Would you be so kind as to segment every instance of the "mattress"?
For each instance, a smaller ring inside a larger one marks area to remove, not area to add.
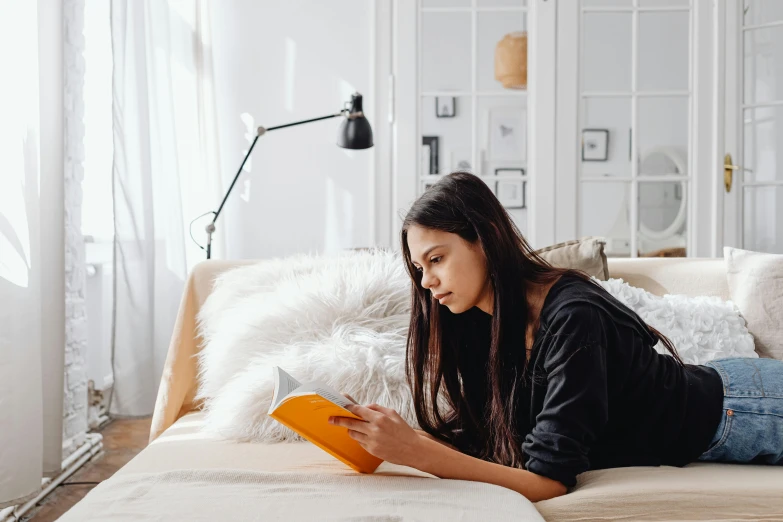
[[[696,463],[683,468],[663,467],[640,467],[593,471],[579,475],[577,486],[568,495],[533,504],[512,490],[475,482],[440,479],[414,468],[383,462],[373,475],[360,475],[308,442],[269,444],[234,443],[218,440],[202,432],[203,415],[197,411],[179,419],[110,479],[100,484],[60,520],[64,522],[138,520],[312,520],[391,521],[484,520],[549,521],[736,520],[783,521],[783,467]]]
[[[544,520],[531,502],[516,492],[499,486],[477,482],[441,479],[409,467],[384,462],[371,474],[359,474],[309,442],[269,444],[234,443],[217,440],[201,432],[202,413],[192,413],[180,419],[113,476],[96,487],[88,495],[61,518],[60,522],[160,521],[270,520],[301,521],[522,521],[539,522]]]

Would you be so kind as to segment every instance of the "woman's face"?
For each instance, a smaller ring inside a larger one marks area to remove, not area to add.
[[[452,313],[459,314],[476,306],[486,313],[492,314],[493,297],[486,267],[486,258],[478,242],[474,244],[465,240],[457,234],[416,226],[412,226],[408,229],[407,240],[412,263],[422,275],[421,283],[423,288],[430,291],[435,297],[440,297],[439,303],[449,308]]]

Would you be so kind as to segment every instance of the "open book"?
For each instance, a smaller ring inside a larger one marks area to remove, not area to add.
[[[357,471],[364,473],[372,473],[380,464],[382,460],[370,454],[354,439],[349,436],[347,427],[329,424],[328,419],[331,415],[362,419],[344,408],[352,402],[340,393],[323,383],[316,381],[302,384],[279,367],[273,366],[275,384],[274,393],[268,415],[292,430]]]

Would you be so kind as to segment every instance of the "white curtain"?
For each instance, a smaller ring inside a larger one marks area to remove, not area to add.
[[[0,69],[9,75],[0,84],[0,507],[18,504],[39,493],[42,476],[58,473],[61,463],[62,439],[64,301],[62,284],[64,280],[62,210],[62,190],[63,184],[61,106],[49,98],[60,86],[54,76],[63,51],[58,28],[62,26],[61,9],[46,2],[5,2],[0,2]],[[41,121],[48,126],[42,130]]]
[[[152,412],[172,330],[187,272],[206,255],[189,238],[189,224],[193,218],[215,208],[220,196],[210,40],[207,0],[111,0],[111,42],[113,61],[113,121],[114,295],[112,356],[115,382],[111,406],[112,414],[126,416],[148,415]],[[194,233],[203,243],[203,219]]]

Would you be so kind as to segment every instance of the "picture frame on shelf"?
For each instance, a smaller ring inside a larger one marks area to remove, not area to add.
[[[609,134],[609,129],[582,129],[582,148],[581,157],[582,161],[589,161],[602,162],[608,160]]]
[[[450,172],[454,172],[458,171],[475,173],[474,172],[470,156],[470,151],[467,151],[467,154],[463,155],[457,154],[452,149],[449,153],[449,168]]]
[[[515,176],[523,177],[527,174],[524,168],[512,168],[504,167],[502,168],[495,168],[494,172],[496,176]]]
[[[495,107],[489,110],[488,121],[487,145],[489,161],[498,161],[525,162],[527,149],[526,128],[526,108],[518,107]]]
[[[526,209],[526,186],[527,182],[523,180],[498,180],[495,184],[495,194],[501,204],[508,209]]]
[[[452,118],[456,116],[456,97],[448,96],[435,96],[435,112],[437,118]]]
[[[429,146],[429,170],[423,173],[425,174],[439,174],[439,138],[436,136],[422,136],[422,146]]]

